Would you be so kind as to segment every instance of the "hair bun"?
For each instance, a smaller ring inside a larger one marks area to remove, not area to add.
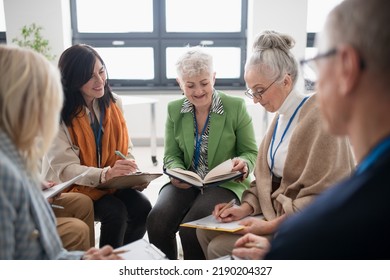
[[[294,47],[295,43],[295,41],[291,36],[273,31],[265,31],[261,33],[255,38],[253,45],[253,51],[256,52],[260,52],[269,49],[279,49],[287,53],[288,53],[290,49]]]

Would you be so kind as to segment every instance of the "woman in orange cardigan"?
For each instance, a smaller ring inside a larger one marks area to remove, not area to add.
[[[59,133],[52,147],[45,157],[43,168],[44,174],[47,180],[60,181],[68,180],[88,169],[90,170],[85,177],[75,184],[71,191],[84,193],[93,199],[95,219],[101,223],[100,246],[108,244],[115,248],[143,237],[146,231],[145,222],[151,207],[149,200],[140,191],[132,189],[112,190],[99,190],[94,187],[112,178],[137,171],[137,165],[131,153],[132,144],[129,138],[125,120],[123,115],[121,102],[118,96],[113,94],[107,82],[107,74],[104,62],[97,52],[91,47],[87,45],[75,45],[65,50],[61,56],[59,62],[65,98],[64,106],[61,115],[62,120]],[[127,159],[121,159],[115,154],[116,149],[127,155]],[[147,186],[140,186],[141,190]]]

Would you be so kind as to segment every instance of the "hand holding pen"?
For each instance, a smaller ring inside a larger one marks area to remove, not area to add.
[[[233,199],[227,203],[223,204],[219,204],[215,206],[213,213],[213,214],[217,220],[224,222],[228,221],[225,219],[230,216],[229,209],[233,207],[236,203],[236,199]]]
[[[125,160],[129,160],[131,162],[135,164],[136,169],[136,173],[138,172],[142,173],[141,172],[136,164],[134,159],[130,159],[126,158],[126,156],[119,151],[117,150],[116,149],[115,154]]]
[[[115,150],[115,154],[124,160],[123,162],[121,159],[120,164],[123,165],[122,168],[126,172],[127,170],[127,174],[141,172],[138,167],[134,159],[130,159],[125,156],[124,154],[117,150],[116,152]],[[126,174],[121,174],[124,175]]]

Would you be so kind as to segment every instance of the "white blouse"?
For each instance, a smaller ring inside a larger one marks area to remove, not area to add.
[[[287,97],[278,111],[279,119],[274,142],[273,146],[270,144],[267,157],[268,161],[269,169],[272,163],[270,153],[271,147],[273,148],[272,155],[274,155],[274,165],[272,171],[275,176],[279,177],[283,177],[283,171],[288,150],[289,143],[294,130],[297,124],[299,117],[300,109],[297,113],[292,121],[290,126],[285,135],[283,141],[280,143],[282,136],[294,112],[302,101],[306,96],[300,93],[293,89]],[[276,147],[280,144],[278,149]],[[275,152],[276,148],[277,149],[276,154]]]

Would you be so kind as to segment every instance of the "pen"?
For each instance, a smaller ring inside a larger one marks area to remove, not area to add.
[[[64,207],[59,205],[51,204],[51,207],[54,208],[60,209],[64,209]]]
[[[127,159],[125,155],[123,155],[120,151],[116,150],[115,153],[115,154],[123,159]]]
[[[265,248],[262,243],[258,242],[248,242],[244,244],[244,247],[249,248],[256,248],[263,249]]]
[[[217,217],[219,217],[222,213],[224,211],[227,209],[232,207],[236,202],[235,198],[234,200],[233,198],[231,201],[227,203],[224,207],[219,210]]]
[[[122,153],[120,151],[116,150],[115,153],[115,154],[123,159],[127,160],[126,156]],[[138,172],[134,172],[137,174],[142,173],[138,168],[137,166],[136,171]]]
[[[112,252],[117,255],[119,254],[122,254],[131,251],[129,250],[117,250]]]

